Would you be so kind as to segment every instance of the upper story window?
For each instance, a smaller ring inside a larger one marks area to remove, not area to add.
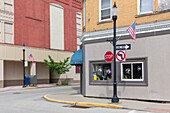
[[[64,50],[64,9],[63,7],[59,5],[54,3],[50,3],[50,47],[51,49],[55,49]]]
[[[152,13],[153,11],[153,0],[138,0],[138,14]]]
[[[0,9],[7,11],[12,12],[14,11],[13,6],[13,0],[0,0]]]
[[[108,20],[112,19],[111,18],[111,0],[99,0],[99,21]]]
[[[170,0],[158,0],[158,11],[166,10],[170,9]]]

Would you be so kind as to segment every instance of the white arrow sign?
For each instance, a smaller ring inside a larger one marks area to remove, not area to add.
[[[131,49],[131,44],[119,44],[121,45],[116,45],[116,50],[127,50]]]

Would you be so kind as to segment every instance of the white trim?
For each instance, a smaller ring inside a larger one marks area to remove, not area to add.
[[[112,11],[111,6],[111,0],[110,1],[110,14],[110,18],[101,20],[101,0],[99,0],[99,22],[103,22],[111,20],[111,9]],[[109,8],[105,8],[105,9],[109,9]]]
[[[99,21],[101,21],[101,0],[99,0]]]
[[[121,63],[121,81],[144,81],[144,67],[143,62],[124,62],[126,63]],[[133,79],[133,68],[132,64],[140,64],[138,63],[142,63],[142,79]],[[122,69],[123,65],[124,64],[131,64],[131,73],[132,79],[123,79],[123,67]]]
[[[55,3],[50,3],[50,5],[63,9],[65,8],[60,5]]]
[[[86,15],[85,8],[85,0],[83,2],[83,25],[84,27],[86,23],[84,22],[86,21],[85,18],[85,13]]]
[[[153,11],[143,12],[140,12],[140,1],[142,0],[137,0],[137,14],[139,15],[144,14],[153,13]],[[154,11],[154,0],[152,0],[153,2],[153,9]]]
[[[144,24],[136,25],[136,34],[148,33],[153,32],[168,30],[170,30],[170,20],[164,20],[166,21],[161,21],[148,23]],[[80,39],[81,39],[81,41],[93,40],[100,39],[106,39],[112,37],[113,37],[113,29],[106,29],[104,30],[96,31],[83,33],[83,34]],[[117,28],[116,34],[118,35],[116,36],[125,36],[129,35],[127,31],[127,30],[129,26],[124,26],[126,27],[121,27]]]

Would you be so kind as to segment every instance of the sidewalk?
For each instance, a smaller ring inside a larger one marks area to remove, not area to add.
[[[131,100],[121,99],[120,98],[119,103],[111,103],[111,99],[91,98],[93,97],[84,97],[81,95],[80,95],[78,91],[74,90],[74,91],[62,94],[50,95],[46,95],[43,97],[47,100],[55,102],[70,104],[79,106],[95,106],[100,107],[117,108],[123,108],[127,109],[142,110],[152,111],[163,112],[170,112],[170,103],[165,103],[151,102],[147,102],[135,100]]]
[[[36,87],[30,86],[26,86],[28,87],[23,88],[23,86],[11,86],[3,88],[0,88],[0,92],[9,91],[17,90],[26,89],[31,89],[42,88],[55,87],[59,87],[61,86],[56,86],[56,83],[51,83],[53,84],[37,84],[37,86]],[[75,83],[72,83],[67,86],[74,85],[79,85]]]
[[[65,93],[58,94],[52,95],[46,95],[43,97],[47,100],[55,102],[64,103],[79,106],[86,106],[99,107],[116,108],[121,108],[137,110],[142,110],[153,111],[170,113],[170,103],[163,103],[142,101],[134,100],[121,99],[120,98],[119,103],[111,103],[111,99],[94,98],[90,97],[84,97],[81,95],[80,94],[78,90],[73,90],[73,91]],[[24,88],[21,86],[13,86],[2,88],[0,88],[0,92],[9,91],[20,90],[24,89],[43,88],[55,87],[59,87],[61,86],[56,86],[56,84],[38,84],[37,87],[28,87]],[[75,84],[69,84],[72,85],[77,85]]]

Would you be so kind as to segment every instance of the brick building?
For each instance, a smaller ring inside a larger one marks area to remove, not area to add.
[[[111,14],[111,9],[113,5],[115,1],[119,11],[117,18],[116,29],[116,34],[118,39],[117,44],[131,44],[131,49],[126,51],[126,61],[116,62],[117,80],[117,85],[118,97],[121,98],[142,99],[147,100],[159,100],[170,101],[169,90],[170,83],[169,82],[170,77],[169,74],[169,65],[170,61],[169,58],[170,54],[169,50],[170,46],[170,4],[169,6],[170,0],[129,0],[131,1],[125,0],[84,0],[83,5],[83,34],[81,40],[83,43],[83,93],[84,96],[105,97],[113,98],[113,72],[114,67],[113,62],[108,63],[104,59],[104,54],[108,51],[113,51],[113,44],[105,40],[113,40],[113,22]],[[134,44],[127,30],[129,27],[136,19],[136,41]]]
[[[46,83],[53,82],[57,82],[59,79],[64,80],[66,77],[69,82],[79,82],[79,76],[75,72],[75,67],[73,66],[68,73],[60,76],[50,76],[49,71],[45,63],[44,64],[44,59],[48,59],[48,54],[57,62],[71,56],[73,52],[79,49],[79,38],[81,35],[81,0],[21,0],[1,0],[0,15],[5,15],[0,17],[1,26],[0,33],[1,33],[0,38],[0,73],[0,87],[12,85],[19,85],[23,84],[23,71],[22,60],[23,58],[22,47],[24,43],[26,47],[26,61],[28,62],[28,66],[26,68],[26,75],[36,75],[39,83]],[[31,53],[35,61],[33,62],[30,61],[29,56]]]

